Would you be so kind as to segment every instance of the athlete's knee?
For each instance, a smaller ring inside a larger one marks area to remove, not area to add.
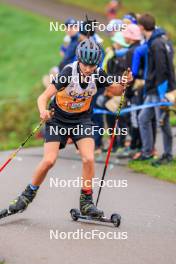
[[[89,166],[93,166],[94,162],[94,156],[93,155],[91,156],[83,156],[82,159],[83,165]]]
[[[56,161],[56,158],[55,158],[49,157],[51,158],[44,158],[43,161],[43,166],[47,169],[49,169],[53,167]]]

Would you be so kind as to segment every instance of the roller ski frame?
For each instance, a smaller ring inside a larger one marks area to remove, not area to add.
[[[121,217],[120,215],[115,213],[110,216],[112,217],[108,218],[104,216],[96,217],[95,217],[84,215],[81,214],[80,210],[74,208],[70,210],[71,217],[73,221],[77,221],[79,219],[90,221],[94,221],[108,223],[114,223],[112,224],[116,227],[119,227],[121,222]]]

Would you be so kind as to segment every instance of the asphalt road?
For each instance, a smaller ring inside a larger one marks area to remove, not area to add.
[[[122,217],[122,222],[120,228],[116,228],[111,225],[80,222],[73,222],[69,214],[71,208],[78,207],[79,201],[79,188],[73,187],[71,188],[51,187],[50,183],[51,179],[75,179],[81,175],[81,162],[65,158],[70,158],[76,155],[73,146],[69,146],[60,154],[62,158],[57,160],[56,166],[50,171],[35,200],[24,213],[12,216],[0,220],[0,256],[5,258],[7,264],[28,264],[35,263],[39,264],[50,263],[55,264],[60,263],[64,264],[83,263],[87,264],[92,263],[100,264],[104,263],[135,264],[152,264],[156,263],[163,264],[176,264],[176,253],[175,249],[176,239],[176,185],[160,181],[144,175],[134,173],[122,166],[110,166],[107,175],[107,179],[113,179],[118,183],[123,180],[127,180],[128,186],[112,188],[105,187],[102,192],[99,205],[104,211],[107,216],[115,212],[120,213]],[[42,155],[42,148],[31,149],[23,150],[18,156],[0,175],[0,207],[3,208],[22,191],[29,182],[34,168],[40,160]],[[71,236],[68,240],[68,232],[77,232],[84,234],[88,232],[104,232],[105,239],[101,239],[97,236],[93,240],[85,239],[81,239],[74,240]],[[101,177],[103,168],[102,164],[96,164],[96,177]],[[9,152],[1,152],[0,159],[1,165],[6,159]],[[114,240],[107,239],[107,232],[116,232]],[[59,232],[64,232],[65,237],[60,237]],[[94,192],[95,198],[97,193],[97,187]],[[56,236],[50,237],[51,234]]]
[[[0,2],[2,2],[10,4],[20,8],[28,10],[48,17],[53,18],[60,21],[65,21],[67,18],[72,17],[79,20],[84,20],[85,18],[86,13],[90,19],[96,19],[98,22],[107,24],[107,22],[106,18],[102,15],[95,12],[90,11],[73,5],[66,5],[54,0],[25,0],[0,0]]]

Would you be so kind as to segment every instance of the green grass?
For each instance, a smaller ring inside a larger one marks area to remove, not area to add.
[[[152,176],[158,179],[163,180],[174,183],[176,183],[176,160],[174,160],[174,162],[169,165],[163,165],[159,167],[154,167],[149,164],[151,163],[147,161],[143,162],[138,161],[130,162],[129,163],[129,167],[135,171],[135,172],[142,173]]]
[[[160,25],[167,29],[168,31],[174,39],[176,45],[176,34],[175,30],[176,26],[175,12],[176,6],[176,1],[174,0],[161,1],[159,0],[152,0],[154,1],[144,0],[140,1],[136,0],[130,1],[132,0],[123,0],[122,2],[123,4],[118,15],[120,17],[125,13],[131,11],[138,13],[150,12],[151,13],[156,16],[157,22]],[[77,0],[56,0],[59,2],[78,6],[92,11],[102,13],[100,14],[105,14],[105,5],[110,1],[104,0],[91,0],[87,1]]]
[[[171,126],[176,126],[176,114],[174,113],[172,113],[170,117],[170,120]]]
[[[29,93],[34,86],[40,85],[42,77],[53,65],[57,65],[60,59],[59,55],[58,48],[62,42],[64,33],[59,32],[49,31],[49,20],[40,16],[34,15],[30,13],[13,8],[9,6],[0,4],[0,70],[0,84],[1,82],[0,96],[5,98],[12,97],[27,97]]]
[[[28,136],[34,127],[39,121],[39,117],[36,100],[39,94],[43,91],[44,87],[42,85],[42,76],[47,73],[52,66],[57,65],[60,59],[58,49],[63,39],[64,33],[59,32],[49,31],[49,20],[40,16],[29,13],[6,5],[0,4],[0,72],[0,82],[1,86],[0,93],[0,113],[1,117],[0,128],[0,150],[12,149],[18,147],[21,142]],[[42,144],[43,140],[36,140],[35,137],[30,140],[26,146],[37,146]]]

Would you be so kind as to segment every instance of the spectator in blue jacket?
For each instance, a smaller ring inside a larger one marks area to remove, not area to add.
[[[169,47],[168,41],[165,37],[165,33],[162,29],[155,28],[155,21],[154,17],[148,14],[143,14],[139,19],[139,25],[142,33],[147,41],[147,69],[146,73],[145,80],[146,95],[144,103],[157,103],[164,100],[165,93],[173,87],[174,76],[173,57],[172,51]],[[139,123],[140,131],[142,142],[142,154],[139,159],[142,160],[146,160],[152,158],[153,141],[152,124],[152,120],[155,115],[158,127],[160,124],[160,118],[163,113],[159,107],[154,107],[152,108],[148,108],[142,109],[139,115]],[[172,136],[171,129],[169,121],[169,113],[165,117],[163,125],[161,127],[163,135],[164,152],[157,162],[161,164],[172,161]]]

